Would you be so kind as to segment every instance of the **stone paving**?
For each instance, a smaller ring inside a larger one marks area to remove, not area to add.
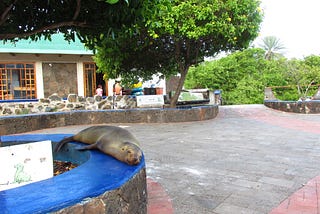
[[[289,198],[294,193],[299,196],[302,187],[310,186],[308,182],[320,174],[320,115],[311,115],[287,113],[273,110],[261,105],[240,105],[238,106],[220,106],[218,117],[212,120],[197,122],[158,124],[113,124],[123,126],[134,133],[140,141],[145,154],[147,167],[148,185],[157,183],[166,190],[167,196],[162,195],[167,201],[171,202],[175,213],[180,214],[186,213],[191,214],[205,213],[222,214],[236,214],[243,213],[247,214],[280,213],[295,213],[287,206]],[[75,133],[88,126],[71,126],[60,128],[39,130],[32,133]],[[297,209],[297,213],[320,213],[316,210],[306,212]],[[279,211],[277,206],[285,208]],[[309,207],[315,203],[309,203]],[[167,209],[173,209],[167,205]]]

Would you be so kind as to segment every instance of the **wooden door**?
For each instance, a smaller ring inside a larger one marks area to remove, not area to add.
[[[96,92],[95,91],[97,86],[96,85],[96,67],[95,63],[91,62],[93,63],[84,63],[84,87],[85,91],[84,96],[86,97],[90,97],[94,96]]]

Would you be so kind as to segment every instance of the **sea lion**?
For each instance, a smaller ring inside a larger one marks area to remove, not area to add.
[[[113,126],[103,126],[93,126],[85,129],[73,136],[65,138],[59,142],[55,148],[56,153],[67,143],[74,141],[84,143],[90,145],[79,148],[79,150],[96,149],[117,159],[130,165],[136,165],[140,163],[142,155],[138,140],[127,130],[119,127]]]

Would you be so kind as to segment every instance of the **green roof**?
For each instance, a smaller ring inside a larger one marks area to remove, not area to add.
[[[73,41],[67,42],[62,34],[55,34],[51,36],[51,41],[42,39],[37,41],[25,40],[20,40],[14,43],[9,42],[3,43],[0,39],[0,53],[22,53],[45,54],[71,54],[80,55],[78,54],[85,55],[93,55],[92,51],[85,48],[84,43],[83,45],[77,37],[73,43]]]

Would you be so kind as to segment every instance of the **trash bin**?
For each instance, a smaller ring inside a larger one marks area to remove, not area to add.
[[[144,88],[144,95],[156,95],[156,88]]]

